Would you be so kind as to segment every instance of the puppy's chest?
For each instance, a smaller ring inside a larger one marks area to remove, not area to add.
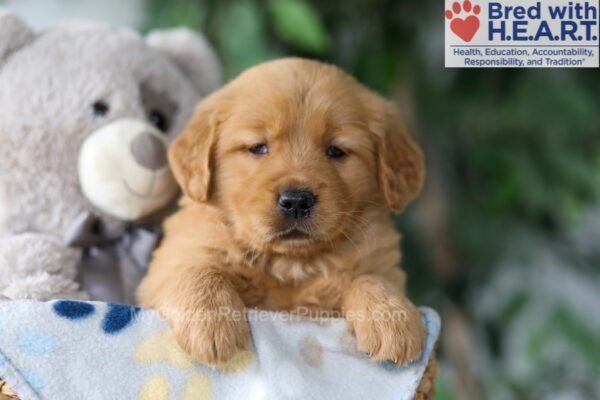
[[[230,279],[243,300],[246,306],[270,310],[309,312],[320,310],[339,310],[341,306],[342,289],[348,285],[351,279],[350,275],[329,259],[311,260],[293,260],[282,258],[259,257],[259,259],[246,261],[228,269]]]

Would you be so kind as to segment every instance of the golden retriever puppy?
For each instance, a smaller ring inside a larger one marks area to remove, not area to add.
[[[165,238],[155,253],[148,274],[138,291],[140,305],[157,309],[170,323],[180,345],[197,361],[220,366],[249,344],[249,329],[243,313],[246,308],[309,313],[335,312],[345,317],[357,338],[358,348],[376,360],[391,360],[399,364],[420,357],[426,335],[417,309],[404,294],[405,276],[400,267],[399,237],[389,217],[389,211],[400,212],[420,191],[425,173],[422,152],[402,129],[392,105],[334,66],[301,59],[282,59],[253,67],[201,103],[183,133],[171,144],[169,159],[176,178],[184,192],[180,210],[165,222]]]

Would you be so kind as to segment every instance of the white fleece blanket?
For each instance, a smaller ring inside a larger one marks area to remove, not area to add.
[[[427,308],[421,308],[428,335],[426,349],[421,359],[399,368],[390,363],[375,363],[355,350],[355,338],[348,333],[345,321],[336,319],[314,321],[291,317],[287,314],[250,311],[248,315],[253,338],[253,348],[235,357],[223,370],[217,370],[195,363],[178,347],[167,324],[152,311],[115,304],[74,301],[35,302],[23,301],[0,301],[0,376],[15,390],[22,400],[54,400],[137,399],[141,400],[252,399],[278,400],[283,399],[379,399],[412,399],[424,372],[440,330],[440,319],[436,312]]]

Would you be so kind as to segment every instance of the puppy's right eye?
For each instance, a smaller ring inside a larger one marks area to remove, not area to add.
[[[256,155],[263,155],[267,154],[269,150],[267,144],[262,143],[253,146],[248,149],[249,152]]]
[[[329,158],[335,158],[333,159],[341,158],[347,155],[347,153],[338,147],[334,146],[329,146],[326,150],[326,156]]]

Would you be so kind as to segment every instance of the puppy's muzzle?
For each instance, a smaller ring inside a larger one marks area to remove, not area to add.
[[[280,192],[278,199],[278,206],[283,215],[289,218],[298,219],[303,219],[308,218],[312,215],[317,199],[312,191],[295,189],[288,189]]]

